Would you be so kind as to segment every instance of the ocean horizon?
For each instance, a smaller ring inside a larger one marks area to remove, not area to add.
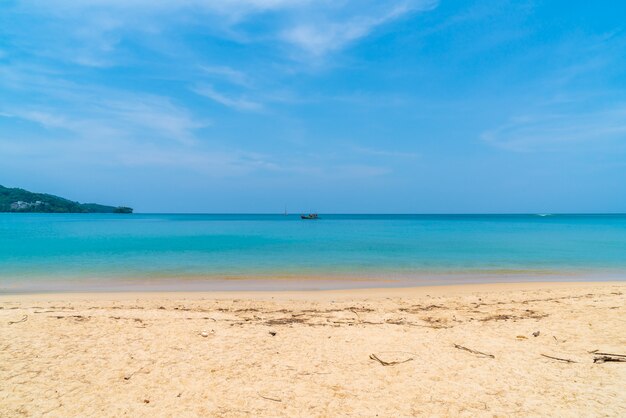
[[[72,291],[229,290],[296,290],[433,285],[494,282],[623,280],[626,275],[626,214],[320,214],[319,220],[301,220],[300,215],[266,214],[6,214],[0,214],[0,293]]]

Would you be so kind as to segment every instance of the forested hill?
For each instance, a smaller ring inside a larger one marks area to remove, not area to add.
[[[35,193],[23,189],[15,188],[7,188],[0,185],[0,212],[25,212],[48,213],[132,213],[134,209],[127,207],[116,207],[91,203],[83,204],[49,194]]]

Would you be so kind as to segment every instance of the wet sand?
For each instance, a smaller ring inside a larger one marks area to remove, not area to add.
[[[0,295],[0,416],[155,416],[322,416],[626,416],[626,362],[594,363],[595,351],[626,355],[626,282],[530,283],[304,292],[120,293]]]

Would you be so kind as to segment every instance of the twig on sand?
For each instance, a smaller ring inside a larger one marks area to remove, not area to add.
[[[23,318],[17,321],[9,321],[8,324],[10,325],[19,323],[27,321],[28,317],[28,315],[24,315]]]
[[[147,366],[148,365],[145,365],[141,367],[133,372],[125,374],[124,376],[124,380],[130,380],[135,374],[139,373],[144,370]]]
[[[385,366],[390,366],[399,364],[411,361],[414,359],[412,357],[404,360],[402,361],[386,361],[382,360],[375,354],[370,354],[369,358],[378,362],[382,365]]]
[[[454,344],[454,347],[461,350],[467,351],[474,354],[485,357],[491,358],[495,358],[495,356],[491,354],[486,353],[475,350],[456,344]]]
[[[577,363],[577,362],[570,359],[560,358],[547,355],[543,354],[541,354],[541,356],[555,360],[564,362],[569,363]]]
[[[298,373],[298,375],[327,375],[332,373],[330,372],[300,372],[302,373]]]
[[[606,362],[626,362],[626,356],[601,355],[603,356],[598,356],[594,357],[594,363],[600,364]]]
[[[592,350],[594,351],[589,351],[590,354],[602,355],[607,356],[621,357],[625,357],[626,359],[626,355],[624,354],[617,354],[613,353],[599,352],[599,350]]]
[[[264,399],[276,402],[282,402],[282,400],[277,398],[269,397],[262,395],[261,394],[257,392],[258,396],[259,396]]]
[[[349,311],[355,314],[359,322],[362,322],[361,318],[357,311],[354,309],[349,309]]]

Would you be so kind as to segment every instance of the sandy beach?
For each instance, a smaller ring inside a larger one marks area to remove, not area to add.
[[[113,416],[189,417],[194,416],[318,416],[626,416],[626,362],[593,362],[601,353],[626,354],[626,282],[597,283],[530,283],[308,292],[125,293],[0,295],[0,417],[39,416],[66,417]]]

